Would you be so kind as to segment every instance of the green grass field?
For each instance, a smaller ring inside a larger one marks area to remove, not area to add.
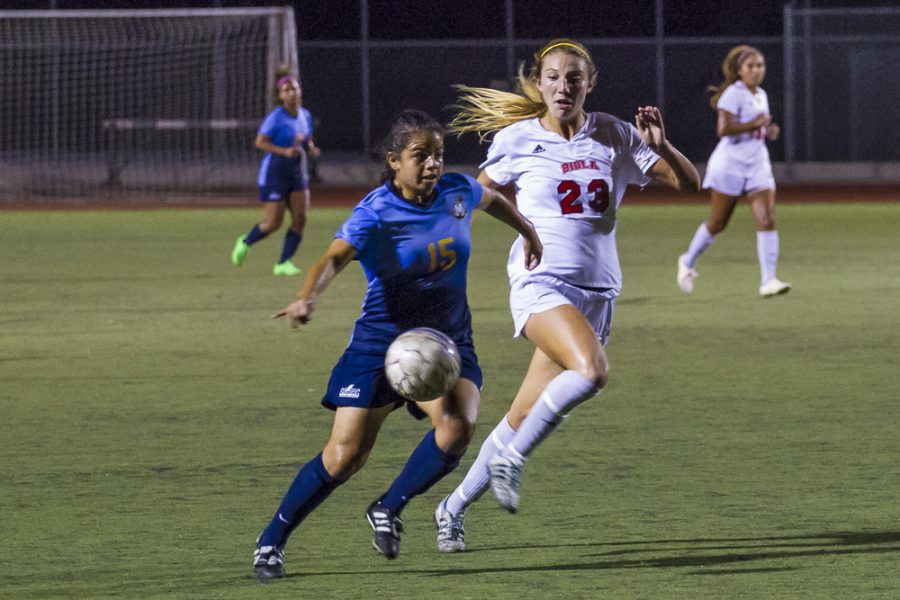
[[[365,288],[360,268],[352,264],[325,294],[312,324],[295,334],[269,316],[292,298],[300,282],[270,276],[281,236],[255,246],[242,270],[228,264],[231,245],[259,216],[259,210],[0,212],[3,247],[0,265],[0,532],[6,546],[0,572],[0,598],[473,598],[885,598],[900,598],[900,328],[897,323],[900,292],[900,208],[895,204],[780,205],[782,258],[779,275],[796,286],[790,295],[760,300],[755,240],[746,206],[702,260],[695,294],[685,297],[674,284],[675,261],[706,212],[706,206],[626,206],[620,214],[619,240],[625,279],[610,345],[611,383],[602,396],[583,406],[535,453],[527,468],[521,513],[508,516],[487,496],[468,513],[469,553],[447,556],[436,553],[431,515],[436,502],[459,481],[486,433],[504,412],[531,354],[528,342],[512,340],[504,268],[510,233],[483,215],[476,220],[469,295],[485,382],[479,432],[461,468],[408,506],[401,556],[390,563],[373,551],[363,510],[388,485],[426,429],[401,411],[390,417],[366,468],[333,496],[300,527],[286,550],[290,579],[266,587],[255,582],[249,567],[254,541],[301,464],[321,450],[332,416],[318,404],[330,370],[346,343]],[[347,210],[314,209],[298,262],[305,267],[322,251]]]

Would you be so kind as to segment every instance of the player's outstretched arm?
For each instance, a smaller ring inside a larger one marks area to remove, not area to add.
[[[531,222],[520,213],[516,207],[504,195],[497,191],[498,185],[494,182],[483,171],[478,175],[478,180],[482,185],[483,192],[479,207],[491,216],[513,228],[523,236],[524,242],[525,265],[528,270],[532,270],[540,264],[543,250],[542,244]]]
[[[295,301],[274,315],[273,318],[288,317],[289,324],[292,329],[309,322],[317,298],[328,286],[334,278],[356,256],[356,250],[352,245],[341,239],[334,239],[326,251],[313,265],[307,275]]]
[[[635,123],[643,142],[661,157],[649,172],[654,180],[667,185],[679,191],[695,191],[700,189],[700,177],[694,165],[669,142],[665,134],[665,129],[661,113],[657,107],[647,106],[638,108]]]

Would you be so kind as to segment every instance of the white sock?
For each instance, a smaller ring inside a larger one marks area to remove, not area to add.
[[[567,370],[558,375],[548,384],[503,452],[503,454],[515,460],[523,461],[562,421],[576,406],[598,393],[598,389],[588,380],[575,371]]]
[[[490,459],[509,443],[516,433],[509,424],[508,415],[505,415],[483,443],[476,459],[466,474],[462,482],[448,497],[445,507],[452,515],[457,515],[480,498],[489,487],[489,475],[487,466]]]
[[[688,249],[686,253],[682,255],[683,261],[688,267],[693,268],[698,258],[714,240],[715,236],[709,232],[705,222],[700,224],[692,238]]]
[[[776,277],[776,272],[779,253],[779,236],[778,231],[757,231],[757,249],[761,275],[761,286],[765,284]]]

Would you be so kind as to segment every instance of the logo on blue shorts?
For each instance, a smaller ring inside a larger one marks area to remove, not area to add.
[[[361,390],[353,384],[341,388],[339,392],[339,398],[349,398],[358,399],[361,394]]]

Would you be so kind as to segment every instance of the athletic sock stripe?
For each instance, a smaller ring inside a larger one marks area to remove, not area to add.
[[[541,396],[541,400],[558,416],[563,416],[560,408],[556,406],[552,399],[550,395],[545,391]]]

